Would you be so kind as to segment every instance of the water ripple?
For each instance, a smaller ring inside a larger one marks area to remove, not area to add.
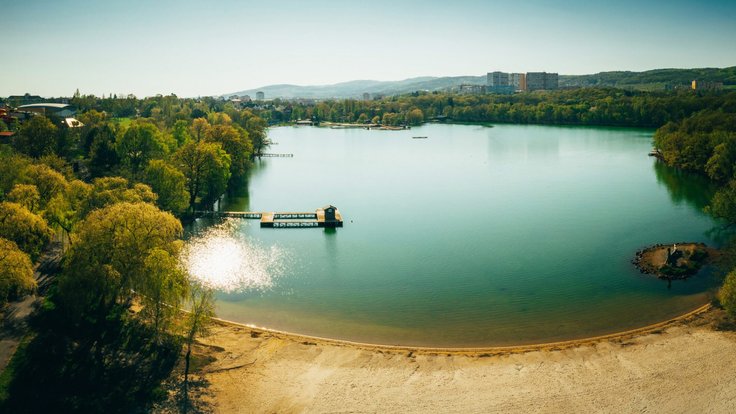
[[[287,256],[285,250],[275,245],[270,247],[261,246],[254,240],[243,235],[237,231],[238,220],[229,220],[209,228],[189,239],[182,252],[181,259],[193,278],[215,289],[226,292],[241,292],[255,290],[263,291],[272,287],[279,276],[283,274]]]

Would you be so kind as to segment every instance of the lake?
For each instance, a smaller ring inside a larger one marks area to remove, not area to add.
[[[294,154],[293,158],[265,158],[257,160],[244,194],[224,201],[222,210],[310,212],[329,203],[338,207],[346,224],[338,229],[261,229],[258,220],[227,220],[199,219],[188,228],[186,260],[191,273],[218,288],[217,314],[221,318],[289,332],[372,343],[425,346],[468,347],[539,343],[605,334],[658,322],[699,307],[711,297],[715,277],[708,271],[687,280],[669,283],[641,273],[630,263],[636,251],[650,244],[691,241],[717,245],[711,233],[719,225],[701,211],[713,191],[707,180],[669,168],[646,154],[651,148],[652,130],[508,125],[484,126],[430,124],[402,131],[285,127],[269,129],[269,138],[276,143],[268,152]]]

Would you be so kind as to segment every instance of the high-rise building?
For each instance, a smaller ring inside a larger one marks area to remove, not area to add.
[[[530,91],[539,90],[545,90],[558,89],[558,73],[536,72],[528,72],[526,75],[526,90]]]
[[[497,71],[487,73],[487,91],[494,93],[513,93],[515,89],[510,83],[510,74],[508,73]]]
[[[366,101],[371,99],[371,97],[370,93],[365,92],[362,96],[363,96],[363,100],[367,100]]]
[[[523,73],[514,73],[510,74],[510,85],[511,85],[518,91],[525,91],[527,87],[526,82],[526,75]]]
[[[265,98],[265,93],[261,91],[257,91],[259,92],[256,92],[256,100],[264,100]]]

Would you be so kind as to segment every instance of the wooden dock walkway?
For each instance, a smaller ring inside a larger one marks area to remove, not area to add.
[[[290,153],[266,153],[257,155],[259,157],[293,157],[294,155]]]
[[[195,217],[226,218],[255,219],[260,219],[260,227],[265,228],[330,228],[343,227],[343,220],[340,212],[336,207],[330,205],[317,209],[314,213],[308,212],[249,212],[227,211],[195,211]]]

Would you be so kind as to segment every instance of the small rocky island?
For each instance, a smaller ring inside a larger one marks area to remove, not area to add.
[[[697,273],[710,259],[714,255],[715,251],[702,243],[676,243],[674,244],[659,244],[649,247],[637,252],[635,257],[632,262],[642,273],[655,275],[661,279],[684,279]]]

